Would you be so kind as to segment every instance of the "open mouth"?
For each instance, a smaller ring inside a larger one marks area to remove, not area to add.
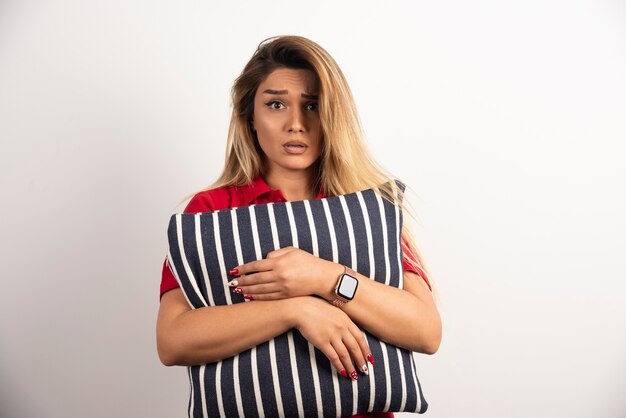
[[[286,151],[287,152],[291,154],[300,154],[306,151],[307,146],[303,144],[295,143],[288,143],[283,146],[283,147]]]

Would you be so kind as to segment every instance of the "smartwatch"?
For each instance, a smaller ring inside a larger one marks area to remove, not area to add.
[[[354,298],[359,283],[355,272],[351,269],[346,266],[344,266],[345,271],[339,277],[337,284],[335,288],[335,298],[329,302],[335,306],[340,307]]]

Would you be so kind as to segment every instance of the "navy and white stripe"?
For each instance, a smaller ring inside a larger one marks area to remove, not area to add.
[[[402,252],[400,240],[403,212],[369,188],[359,192],[317,200],[265,204],[197,214],[176,214],[172,216],[168,231],[169,242],[168,263],[192,308],[248,302],[241,295],[232,293],[229,288],[227,271],[237,265],[264,258],[270,251],[288,246],[295,246],[322,258],[349,266],[367,277],[394,287],[402,287]],[[368,332],[364,333],[377,363],[370,367],[370,375],[354,381],[340,377],[323,353],[315,348],[296,330],[292,330],[252,349],[216,363],[189,367],[190,391],[188,410],[190,417],[336,417],[371,411],[400,411],[424,413],[428,405],[424,399],[411,352],[382,342]]]

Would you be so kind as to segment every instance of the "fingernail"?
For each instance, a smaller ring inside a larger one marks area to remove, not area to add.
[[[369,375],[368,369],[365,363],[361,366],[361,370],[364,374]]]
[[[346,370],[345,369],[341,369],[339,372],[342,376],[346,378],[348,377],[347,374]]]
[[[238,286],[238,282],[235,278],[235,280],[233,280],[228,283],[230,287],[231,286]]]
[[[351,375],[352,379],[356,381],[357,379],[358,381],[358,376],[356,372],[357,371],[352,371],[350,375]]]
[[[370,353],[366,356],[368,361],[373,365],[374,365],[374,361],[373,357],[371,353]]]
[[[230,275],[238,275],[239,273],[239,272],[238,268],[234,268],[232,269],[227,273]]]
[[[253,300],[253,296],[249,295],[244,295],[244,299],[249,300]]]
[[[241,288],[237,287],[234,290],[233,288],[233,293],[242,294],[243,292],[243,290]]]

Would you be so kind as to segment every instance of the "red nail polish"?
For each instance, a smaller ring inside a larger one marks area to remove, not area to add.
[[[373,365],[374,365],[374,361],[373,357],[371,353],[370,352],[367,356],[367,360]]]
[[[249,300],[253,300],[253,296],[249,295],[244,295],[244,299]]]
[[[238,280],[235,279],[233,280],[228,283],[229,285],[229,286],[233,287],[238,286]]]
[[[358,376],[356,371],[352,371],[350,375],[351,375],[352,379],[356,381],[357,379],[358,381]]]
[[[234,268],[232,269],[227,273],[230,275],[238,275],[239,273],[239,272],[238,268]]]
[[[238,287],[234,289],[233,288],[233,293],[242,294],[243,292],[244,291],[240,288]]]
[[[342,376],[346,378],[348,377],[347,374],[346,370],[344,369],[340,370],[339,372]]]

